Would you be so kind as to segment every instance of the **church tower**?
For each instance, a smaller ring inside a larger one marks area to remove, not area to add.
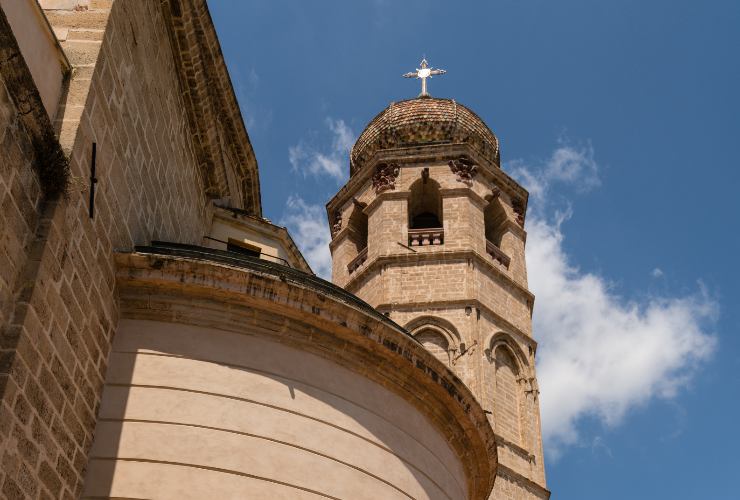
[[[499,465],[491,499],[529,499],[550,497],[545,482],[535,362],[536,343],[532,337],[533,294],[528,290],[525,257],[527,192],[501,169],[499,140],[474,112],[453,100],[428,97],[424,88],[420,97],[391,104],[373,119],[358,138],[350,154],[350,179],[327,205],[332,235],[333,281],[364,300],[407,330],[440,361],[451,368],[477,397],[495,431]],[[426,63],[411,76],[425,77]]]

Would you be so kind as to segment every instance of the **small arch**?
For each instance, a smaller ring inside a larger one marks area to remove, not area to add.
[[[355,205],[348,221],[348,237],[355,247],[356,253],[357,255],[368,246],[368,218],[364,211],[366,204],[357,202]]]
[[[410,195],[408,204],[409,224],[409,229],[420,229],[443,228],[443,223],[442,198],[440,192],[440,184],[430,178],[422,178],[414,182],[410,189]]]
[[[522,424],[521,419],[523,411],[521,407],[522,401],[522,390],[520,386],[521,371],[513,353],[505,344],[499,344],[492,353],[495,375],[495,387],[493,397],[497,433],[513,443],[521,444],[522,439],[521,432]]]
[[[530,377],[531,368],[528,357],[510,333],[499,331],[491,335],[491,336],[484,345],[488,346],[487,352],[489,361],[493,362],[495,358],[495,351],[500,346],[505,346],[517,362],[522,375]]]
[[[484,210],[484,217],[485,235],[486,239],[496,246],[500,248],[503,236],[506,230],[507,214],[499,198],[495,198],[490,201]]]
[[[419,343],[437,359],[447,365],[450,365],[450,346],[448,340],[437,329],[429,327],[423,327],[413,335]]]
[[[425,315],[413,319],[406,324],[405,329],[415,336],[420,331],[425,328],[430,328],[436,331],[446,339],[450,349],[456,350],[461,342],[461,338],[455,326],[449,321],[445,319],[429,315]]]

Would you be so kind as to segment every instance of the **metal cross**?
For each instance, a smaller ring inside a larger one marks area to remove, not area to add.
[[[423,58],[420,64],[421,67],[414,72],[410,72],[403,75],[403,77],[408,78],[416,78],[422,80],[422,85],[420,97],[424,96],[428,96],[426,79],[432,77],[432,75],[441,75],[446,73],[446,71],[442,69],[436,69],[428,67],[428,64],[425,58]]]

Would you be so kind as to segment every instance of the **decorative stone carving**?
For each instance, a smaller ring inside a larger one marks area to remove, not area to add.
[[[456,174],[458,182],[463,182],[471,185],[473,177],[477,174],[477,167],[470,158],[463,156],[458,159],[449,161],[449,165],[453,173]]]
[[[513,198],[512,201],[512,207],[516,215],[516,220],[519,225],[523,227],[525,219],[525,212],[524,201],[519,198]]]
[[[540,393],[538,383],[536,378],[532,377],[524,379],[525,384],[525,388],[524,393],[532,396],[535,401],[537,400]]]
[[[396,163],[382,163],[376,166],[376,171],[372,178],[372,184],[376,194],[391,189],[395,189],[395,181],[400,171],[400,166]]]
[[[492,184],[491,187],[491,193],[484,197],[487,201],[491,202],[499,198],[501,193],[501,190],[496,185]]]
[[[332,235],[334,235],[340,231],[342,227],[342,216],[340,211],[336,211],[334,215],[334,220],[332,226]]]

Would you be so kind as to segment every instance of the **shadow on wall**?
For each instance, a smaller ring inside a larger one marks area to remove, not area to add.
[[[139,320],[122,320],[114,343],[83,497],[176,498],[222,498],[243,496],[245,491],[255,498],[410,498],[456,499],[468,497],[462,466],[443,436],[410,404],[385,388],[329,360],[268,339],[253,330],[241,334],[194,326]]]

